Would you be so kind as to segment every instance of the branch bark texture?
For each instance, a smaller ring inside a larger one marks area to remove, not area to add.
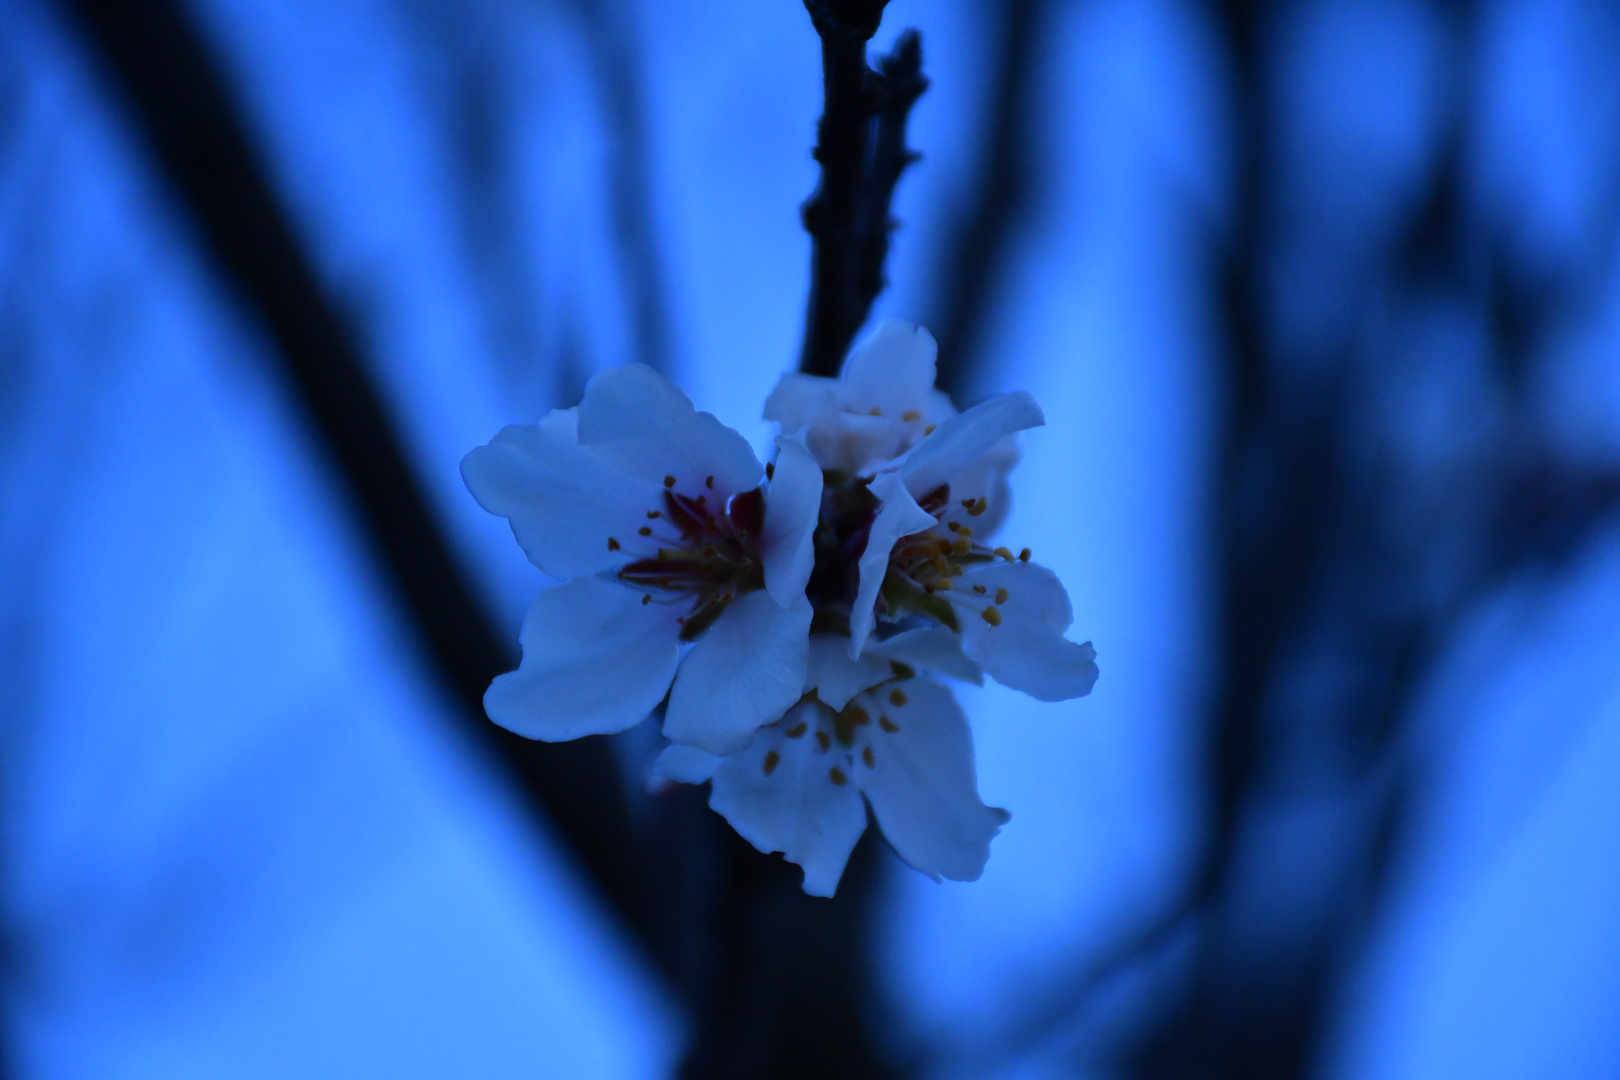
[[[812,239],[811,290],[800,369],[811,374],[835,376],[853,339],[886,283],[884,268],[893,223],[890,214],[893,191],[905,167],[918,157],[905,146],[905,130],[911,107],[928,85],[922,73],[920,36],[912,29],[904,33],[876,71],[867,65],[866,45],[878,28],[886,0],[804,0],[822,45],[824,104],[814,155],[823,170],[816,190],[802,208],[802,220]]]

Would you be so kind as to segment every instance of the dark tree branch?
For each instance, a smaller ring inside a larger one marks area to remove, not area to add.
[[[779,857],[762,855],[729,829],[721,842],[721,887],[705,920],[714,930],[698,1008],[696,1036],[680,1071],[688,1080],[751,1080],[756,1077],[843,1077],[852,1080],[887,1080],[900,1075],[872,1039],[872,997],[865,932],[880,869],[881,841],[874,825],[853,852],[834,900],[806,896],[800,887],[801,871]],[[908,31],[876,74],[866,66],[865,45],[878,28],[885,0],[806,0],[822,43],[826,102],[815,153],[823,168],[821,183],[802,211],[815,253],[802,368],[815,374],[834,375],[884,281],[891,192],[912,156],[903,143],[908,109],[924,89],[918,36]]]
[[[874,1005],[866,941],[871,903],[881,866],[882,842],[873,823],[852,854],[834,899],[807,896],[800,887],[800,870],[776,856],[765,857],[729,830],[726,840],[728,885],[713,919],[720,932],[716,945],[719,963],[698,1022],[697,1039],[680,1072],[684,1080],[753,1080],[759,1078],[894,1080],[903,1074],[876,1047],[871,1036]]]
[[[886,283],[883,266],[887,255],[892,193],[901,173],[917,157],[903,144],[909,110],[928,85],[921,72],[920,39],[914,30],[904,33],[876,73],[866,63],[866,43],[878,28],[886,0],[804,0],[822,44],[824,103],[814,155],[823,170],[816,191],[802,208],[802,220],[812,239],[811,289],[800,369],[811,374],[836,375],[853,339]]]
[[[364,363],[354,330],[329,303],[286,215],[265,176],[235,106],[234,96],[181,7],[172,0],[67,0],[70,9],[125,92],[130,116],[232,295],[270,334],[281,372],[352,503],[360,532],[377,557],[437,675],[456,703],[460,731],[479,745],[564,842],[610,905],[647,944],[653,946],[648,898],[638,867],[626,802],[609,748],[600,738],[555,745],[527,741],[497,727],[484,716],[481,697],[493,676],[513,666],[508,635],[496,632],[413,476],[401,438]]]
[[[1002,21],[1000,44],[991,81],[991,100],[984,148],[974,156],[978,166],[969,201],[949,231],[937,307],[930,325],[939,344],[937,383],[955,398],[969,391],[969,375],[978,358],[995,296],[995,284],[1002,279],[1013,246],[1014,228],[1027,210],[1031,194],[1029,136],[1036,103],[1034,99],[1034,55],[1044,12],[1044,0],[1005,0],[986,9],[999,15]]]

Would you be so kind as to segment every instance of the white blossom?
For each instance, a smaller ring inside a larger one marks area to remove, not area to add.
[[[803,868],[806,893],[833,896],[848,857],[866,827],[868,804],[890,845],[908,864],[935,879],[977,880],[988,858],[990,841],[1011,815],[983,803],[978,795],[971,733],[963,713],[950,691],[901,660],[884,660],[885,678],[850,695],[837,708],[810,691],[779,721],[761,730],[751,746],[723,758],[681,745],[668,747],[653,766],[656,776],[691,783],[712,782],[710,805],[761,852],[778,852]],[[852,661],[842,647],[823,653],[830,667],[859,668],[888,643],[876,643],[860,661]],[[941,641],[912,639],[898,648],[932,651]],[[866,675],[837,674],[835,680],[864,682]]]
[[[1060,700],[1088,694],[1097,676],[1094,649],[1064,637],[1073,615],[1066,592],[1051,572],[1029,562],[1029,553],[986,545],[1005,518],[1011,502],[1007,476],[1017,459],[1016,433],[1045,423],[1040,409],[1026,392],[999,395],[959,414],[933,385],[936,346],[924,330],[889,321],[851,355],[839,380],[786,375],[771,396],[765,415],[800,435],[827,473],[823,501],[824,526],[844,547],[826,545],[825,560],[854,566],[821,568],[811,591],[822,615],[847,608],[848,653],[857,659],[880,621],[929,620],[959,634],[967,655],[998,681],[1043,700]]]
[[[806,892],[831,896],[871,811],[900,857],[932,878],[977,879],[1007,813],[984,805],[977,793],[971,735],[962,711],[939,677],[981,683],[985,675],[1046,701],[1084,696],[1098,677],[1093,648],[1065,637],[1073,617],[1067,594],[1051,571],[989,541],[1008,513],[1017,433],[1045,422],[1027,393],[1002,394],[960,414],[935,386],[935,344],[924,329],[889,321],[852,352],[838,380],[788,374],[769,397],[765,415],[781,425],[773,465],[763,468],[745,441],[648,368],[632,365],[593,378],[578,409],[553,412],[535,426],[507,428],[462,462],[467,485],[484,508],[507,518],[530,560],[563,583],[540,594],[523,622],[523,664],[491,685],[484,702],[492,719],[526,736],[557,740],[628,728],[669,695],[663,730],[670,743],[653,767],[658,780],[711,783],[710,805],[762,852],[779,851],[803,868]]]
[[[852,474],[867,472],[908,451],[940,422],[957,413],[946,394],[934,387],[937,345],[927,330],[902,322],[888,319],[851,352],[838,379],[795,373],[784,374],[765,404],[764,417],[790,433],[802,432],[807,446],[822,468]]]
[[[742,437],[693,405],[679,389],[646,366],[629,365],[594,376],[578,409],[553,411],[536,426],[510,426],[465,458],[461,468],[468,488],[486,510],[509,519],[518,542],[536,567],[566,582],[541,593],[523,621],[521,666],[495,680],[484,697],[487,712],[499,724],[533,739],[562,740],[622,730],[641,720],[669,693],[664,731],[672,740],[724,754],[746,746],[757,728],[780,718],[802,695],[812,610],[805,594],[821,495],[821,472],[800,440],[780,439],[771,477]]]

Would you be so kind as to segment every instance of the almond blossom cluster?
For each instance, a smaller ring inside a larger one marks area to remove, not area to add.
[[[1094,650],[1064,637],[1073,617],[1065,589],[1024,550],[991,544],[1008,508],[1016,432],[1044,423],[1037,404],[1024,392],[998,396],[959,414],[935,384],[935,343],[924,329],[888,321],[849,355],[840,379],[786,374],[765,403],[765,417],[781,426],[772,462],[763,465],[743,436],[696,408],[676,386],[644,365],[628,365],[593,377],[578,408],[554,411],[535,426],[509,426],[461,463],[467,487],[484,508],[507,519],[530,561],[561,583],[541,593],[522,623],[522,665],[492,682],[484,701],[491,720],[523,736],[555,742],[628,729],[664,702],[663,733],[670,743],[652,767],[658,779],[711,785],[710,805],[761,852],[779,852],[803,868],[806,893],[831,896],[871,811],[892,847],[908,864],[936,879],[977,880],[1006,814],[978,798],[971,730],[944,678],[981,684],[984,675],[1046,702],[1084,696],[1098,677]]]

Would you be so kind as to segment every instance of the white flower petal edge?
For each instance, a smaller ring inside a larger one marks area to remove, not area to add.
[[[947,396],[933,387],[937,346],[927,331],[908,323],[888,319],[852,351],[838,379],[792,373],[784,375],[766,402],[764,417],[780,424],[785,432],[802,432],[809,450],[823,468],[855,473],[878,467],[909,449],[935,424],[956,413]]]
[[[800,439],[782,436],[777,438],[778,454],[770,484],[762,535],[760,542],[767,590],[781,607],[792,607],[802,601],[814,564],[813,540],[819,514],[823,481],[822,472]]]
[[[728,754],[747,746],[758,728],[782,716],[801,696],[808,655],[812,607],[802,594],[794,607],[783,609],[763,590],[740,595],[696,643],[677,674],[664,720],[663,734],[672,741],[718,754]]]
[[[671,744],[663,749],[650,770],[654,778],[693,784],[703,783],[710,780],[724,758],[693,747]]]
[[[560,579],[591,574],[626,560],[628,555],[610,550],[604,539],[609,536],[633,537],[648,508],[658,506],[661,495],[658,485],[626,475],[577,445],[575,410],[556,410],[536,425],[514,425],[503,428],[489,444],[472,450],[460,463],[464,481],[476,500],[491,513],[508,518],[515,537],[531,561],[544,572]]]
[[[817,740],[801,729],[796,737],[786,734],[798,725],[798,708],[780,722],[762,730],[752,746],[721,761],[714,773],[709,805],[762,853],[779,852],[804,870],[803,890],[810,895],[833,897],[849,855],[866,827],[866,809],[860,792],[846,782],[838,785],[830,779],[827,753],[819,752]]]
[[[841,709],[856,694],[892,678],[894,674],[887,659],[872,654],[852,660],[849,654],[849,639],[836,634],[814,634],[809,639],[809,656],[803,687],[804,694],[814,692],[820,701],[836,710]]]
[[[983,671],[978,663],[963,652],[963,640],[949,629],[936,626],[905,631],[880,642],[867,642],[862,659],[870,657],[905,664],[921,670],[978,685],[983,684]]]
[[[956,480],[959,474],[979,464],[985,456],[998,448],[1006,437],[1023,430],[1044,425],[1044,417],[1039,407],[1027,392],[1020,391],[994,397],[940,423],[937,429],[912,449],[896,470],[914,497],[921,498],[939,486]]]
[[[841,710],[855,694],[894,679],[908,668],[946,676],[979,685],[983,683],[983,673],[978,663],[963,653],[961,637],[944,627],[930,627],[906,631],[880,642],[868,641],[860,657],[853,659],[848,655],[848,639],[838,635],[812,634],[804,687],[806,693],[814,692],[820,701],[834,710]]]
[[[977,794],[973,741],[967,718],[947,688],[920,678],[906,683],[907,706],[886,705],[897,731],[890,733],[881,728],[872,737],[872,763],[855,768],[861,787],[888,841],[909,865],[935,879],[978,880],[988,859],[990,841],[1010,818],[1008,811],[984,805]]]
[[[1062,700],[1088,695],[1099,675],[1092,644],[1071,642],[1063,636],[1073,619],[1071,604],[1061,583],[1051,570],[1031,562],[992,563],[971,571],[960,580],[965,588],[981,584],[1000,615],[994,626],[972,608],[962,613],[961,622],[965,649],[996,681],[1046,702]],[[968,594],[959,591],[951,593],[954,600]]]
[[[665,611],[641,605],[639,595],[614,582],[586,576],[542,592],[526,614],[521,634],[523,656],[519,669],[495,678],[484,697],[485,710],[493,721],[527,738],[558,741],[623,730],[641,721],[664,696],[679,660],[679,644]]]
[[[842,407],[855,414],[870,414],[875,408],[880,415],[899,418],[912,409],[921,414],[918,420],[935,424],[956,413],[947,396],[935,388],[937,343],[926,329],[904,321],[890,319],[882,322],[852,350],[840,373],[839,399]]]
[[[990,841],[1010,817],[1004,810],[984,806],[977,793],[971,733],[962,711],[946,688],[927,679],[891,679],[858,695],[837,713],[818,702],[800,703],[780,721],[761,730],[752,746],[723,758],[696,755],[681,747],[669,747],[653,766],[656,775],[691,782],[713,779],[710,805],[761,852],[779,851],[804,869],[804,890],[812,895],[831,896],[865,824],[863,795],[893,847],[911,866],[935,879],[976,880],[988,859]]]
[[[857,596],[851,611],[849,654],[852,658],[858,657],[875,626],[875,605],[883,583],[895,543],[902,537],[927,530],[936,524],[936,518],[920,508],[897,474],[887,473],[876,477],[868,489],[880,504],[871,526],[865,550],[858,560],[858,579]]]
[[[764,471],[746,439],[707,412],[698,412],[683,391],[646,365],[629,364],[597,373],[588,383],[579,409],[578,442],[612,467],[655,484],[672,475],[683,490],[716,490],[721,501],[758,485]]]

